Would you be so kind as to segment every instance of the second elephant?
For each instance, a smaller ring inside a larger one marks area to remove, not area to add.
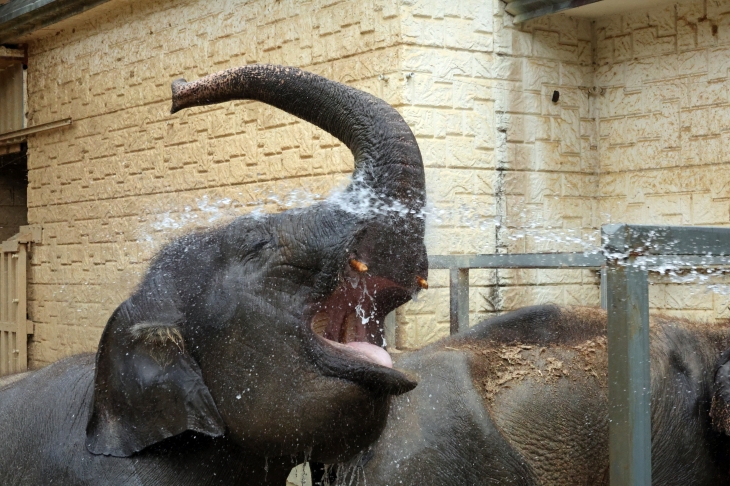
[[[502,485],[607,485],[609,477],[606,324],[606,314],[601,310],[539,306],[508,313],[397,360],[397,366],[415,374],[420,385],[412,392],[393,400],[385,432],[359,459],[338,469],[338,484],[374,484],[380,486],[426,484],[433,486]],[[652,432],[652,481],[654,485],[730,485],[730,323],[710,326],[679,319],[653,316],[651,322]]]

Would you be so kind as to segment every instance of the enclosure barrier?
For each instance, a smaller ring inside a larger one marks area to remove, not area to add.
[[[602,226],[602,250],[594,253],[435,255],[429,257],[429,269],[450,269],[450,334],[467,329],[469,316],[469,270],[517,268],[550,269],[589,268],[601,269],[601,301],[608,314],[607,334],[608,350],[609,436],[610,486],[649,486],[651,482],[651,446],[648,273],[653,268],[670,265],[675,268],[730,265],[730,228],[688,227],[611,224]]]
[[[26,298],[27,280],[26,275],[28,248],[32,242],[40,242],[41,236],[41,231],[39,227],[31,226],[22,226],[20,233],[0,244],[0,376],[25,371],[27,367],[27,336],[33,333],[33,323],[27,320],[27,302]]]

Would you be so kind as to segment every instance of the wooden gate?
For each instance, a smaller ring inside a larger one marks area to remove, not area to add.
[[[0,376],[25,371],[27,367],[27,335],[33,333],[33,323],[27,320],[27,302],[26,298],[27,280],[26,274],[28,250],[31,242],[40,242],[40,228],[28,226],[23,226],[20,233],[2,243],[0,247]]]

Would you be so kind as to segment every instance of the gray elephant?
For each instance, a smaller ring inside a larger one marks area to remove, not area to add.
[[[338,469],[338,484],[461,486],[476,485],[608,485],[608,432],[606,314],[601,310],[539,306],[508,313],[397,360],[397,366],[416,374],[420,385],[412,392],[393,399],[387,426],[378,440],[356,460]],[[709,326],[678,319],[653,316],[651,323],[652,431],[652,479],[654,485],[730,485],[730,325]]]
[[[177,238],[157,254],[137,290],[113,312],[104,329],[97,354],[69,357],[0,388],[0,484],[129,485],[283,484],[292,464],[311,458],[325,463],[346,460],[375,440],[385,425],[390,397],[414,389],[415,382],[392,367],[389,354],[383,349],[383,317],[427,285],[427,257],[423,241],[425,186],[421,156],[413,134],[398,113],[385,102],[360,91],[295,68],[255,64],[214,74],[191,83],[173,82],[173,113],[183,108],[238,99],[261,100],[310,122],[341,139],[355,155],[354,179],[343,193],[307,208],[259,217],[242,217],[221,228]]]

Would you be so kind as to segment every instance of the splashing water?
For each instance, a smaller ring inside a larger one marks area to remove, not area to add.
[[[371,294],[364,279],[362,282],[363,287],[359,302],[358,303],[355,308],[355,316],[361,321],[361,325],[366,326],[371,320],[375,320],[375,316],[378,310],[377,303],[374,296],[378,291],[374,291],[372,295]],[[366,299],[370,299],[370,312],[368,313],[363,305]],[[379,324],[379,330],[382,334],[383,330],[381,322],[376,320],[376,323]],[[387,348],[387,341],[383,335],[383,342],[382,347]]]
[[[330,481],[325,481],[325,486],[366,486],[367,483],[362,462],[366,454],[364,451],[349,461],[342,463],[336,465],[336,479],[333,485],[328,482]],[[326,472],[329,473],[330,469],[326,467]],[[327,473],[324,477],[328,477]]]
[[[221,197],[216,199],[206,195],[184,206],[182,210],[163,212],[152,217],[145,228],[140,230],[136,241],[151,245],[154,252],[167,238],[160,238],[157,234],[171,232],[180,234],[195,228],[208,227],[212,224],[227,222],[245,213],[254,218],[263,218],[270,210],[296,210],[324,200],[341,211],[361,217],[379,215],[412,216],[425,219],[427,226],[427,240],[429,234],[439,235],[442,227],[469,229],[464,242],[454,241],[445,246],[440,239],[437,246],[447,248],[462,247],[473,248],[469,253],[494,253],[494,235],[499,235],[503,248],[507,242],[516,242],[532,251],[577,251],[586,254],[601,254],[620,259],[628,255],[608,255],[600,242],[600,229],[551,227],[539,214],[522,211],[514,216],[520,227],[506,226],[500,216],[494,216],[493,208],[476,200],[471,204],[461,204],[455,207],[429,201],[424,208],[415,212],[399,202],[386,199],[356,175],[351,184],[345,180],[326,196],[299,188],[281,195],[270,189],[248,189],[246,196],[239,192],[239,198]],[[690,267],[678,256],[676,260],[657,262],[648,256],[636,259],[635,264],[652,269],[652,284],[658,279],[663,283],[681,284],[690,283],[704,286],[702,292],[724,296],[730,295],[730,283],[722,280],[727,271],[712,268],[701,261]],[[372,318],[361,306],[356,310],[358,318],[365,324]],[[483,232],[484,238],[478,237]]]

